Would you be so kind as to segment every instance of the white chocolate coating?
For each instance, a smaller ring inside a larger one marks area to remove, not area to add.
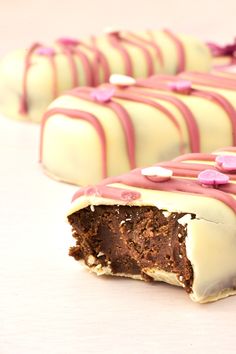
[[[52,48],[55,52],[53,59],[55,63],[56,71],[56,82],[53,81],[52,68],[48,56],[44,55],[39,55],[34,51],[30,58],[30,64],[26,74],[27,78],[27,100],[28,110],[23,115],[19,110],[19,99],[23,94],[22,90],[27,50],[17,50],[7,55],[0,63],[0,110],[7,116],[18,119],[29,120],[36,122],[40,122],[43,114],[47,107],[54,98],[53,91],[54,85],[58,95],[74,87],[70,64],[61,46],[54,44]],[[153,73],[164,73],[175,74],[178,70],[179,56],[176,44],[165,31],[151,31],[151,38],[149,32],[134,33],[139,39],[133,37],[133,33],[121,31],[119,42],[126,51],[132,66],[132,76],[137,77],[147,77],[149,74],[147,60],[143,51],[139,46],[131,44],[127,41],[132,41],[145,47],[153,67]],[[98,62],[98,68],[96,68],[94,63],[97,59],[97,50],[101,52],[107,62],[110,74],[114,73],[119,74],[128,74],[124,58],[120,50],[114,47],[111,43],[109,35],[103,35],[96,38],[96,50],[94,50],[92,38],[86,39],[76,46],[73,50],[78,48],[85,57],[91,70],[97,72],[98,76],[96,84],[105,82],[107,78],[102,67],[101,63]],[[209,71],[211,64],[211,56],[207,46],[191,36],[179,35],[178,39],[181,43],[185,56],[185,69],[190,70]],[[74,62],[77,79],[77,86],[91,85],[86,76],[85,68],[81,59],[76,53],[72,52],[72,61]],[[145,41],[152,41],[159,47],[163,60],[162,64],[153,45],[145,43]]]

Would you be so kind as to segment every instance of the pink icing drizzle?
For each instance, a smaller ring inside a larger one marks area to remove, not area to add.
[[[157,109],[166,115],[168,119],[172,122],[177,129],[180,136],[180,152],[183,152],[184,150],[182,132],[178,122],[175,117],[169,110],[159,103],[156,102],[144,97],[142,97],[139,95],[134,94],[127,92],[123,93],[122,91],[117,91],[115,95],[116,98],[120,98],[149,105]]]
[[[127,38],[122,38],[123,42],[129,44],[138,48],[143,52],[144,57],[146,61],[147,69],[147,74],[145,75],[149,76],[154,74],[154,66],[152,58],[149,52],[144,44],[148,44],[146,43],[142,44],[142,42],[137,41],[137,36],[134,40]]]
[[[73,46],[69,46],[64,44],[60,40],[58,41],[57,42],[59,46],[60,46],[63,53],[67,58],[70,70],[71,71],[72,87],[76,87],[79,83],[78,72],[75,59],[73,53]]]
[[[40,47],[41,47],[41,44],[37,43],[34,43],[28,50],[26,54],[24,66],[23,78],[22,83],[22,94],[20,98],[20,102],[19,111],[21,114],[27,114],[28,110],[28,95],[27,86],[28,72],[30,68],[31,64],[31,58],[34,51]]]
[[[200,151],[200,138],[198,126],[196,120],[196,119],[191,111],[186,104],[176,97],[163,94],[154,93],[146,90],[142,90],[142,85],[137,84],[140,88],[138,89],[132,88],[132,92],[143,95],[144,96],[156,98],[164,101],[172,103],[180,111],[183,116],[184,119],[187,126],[188,134],[189,134],[190,146],[192,152],[196,152]],[[145,89],[145,84],[144,87]]]
[[[135,158],[135,136],[134,127],[131,119],[128,113],[121,105],[116,102],[110,100],[106,102],[97,102],[99,101],[95,102],[99,104],[104,104],[115,112],[122,126],[125,135],[128,154],[131,169],[132,167],[133,169],[136,165]],[[93,98],[91,96],[91,89],[87,88],[80,88],[70,91],[70,95],[90,101],[93,101]],[[115,93],[113,96],[114,97]]]
[[[57,72],[54,57],[56,53],[55,52],[53,48],[45,47],[38,43],[34,43],[28,50],[26,54],[24,65],[24,68],[22,84],[22,94],[20,98],[19,107],[19,113],[26,115],[28,112],[29,107],[28,106],[29,102],[28,101],[28,91],[27,86],[29,70],[30,70],[31,64],[32,55],[35,54],[44,56],[49,60],[52,70],[52,90],[53,98],[56,98],[58,96],[57,85]]]
[[[147,33],[150,38],[150,40],[142,37],[143,36],[130,32],[128,32],[128,35],[135,40],[151,47],[155,50],[157,58],[161,65],[162,67],[163,65],[163,56],[159,46],[157,44],[154,40],[153,36],[151,31],[147,31]]]
[[[236,90],[236,83],[235,79],[232,78],[232,79],[224,77],[217,76],[212,74],[201,73],[191,72],[186,72],[179,75],[181,78],[192,81],[192,83],[201,85],[231,90]]]
[[[178,63],[176,73],[179,73],[185,70],[186,64],[186,59],[184,46],[181,40],[169,30],[165,29],[164,32],[173,42],[175,44],[178,56]]]
[[[214,102],[220,106],[225,111],[229,118],[232,126],[232,136],[233,144],[236,144],[236,110],[232,105],[225,97],[218,93],[206,90],[193,89],[188,93],[194,96],[201,97],[209,100]],[[151,77],[150,79],[138,80],[137,85],[140,86],[144,86],[155,89],[165,90],[167,91],[172,90],[168,83],[178,83],[179,78],[185,77],[184,73],[176,77],[168,75],[159,75]],[[194,78],[195,73],[191,75],[192,82],[195,82]],[[186,76],[188,76],[188,73],[186,73]]]
[[[218,185],[217,188],[208,188],[199,184],[198,179],[192,179],[192,172],[194,172],[195,164],[188,164],[181,157],[179,162],[175,161],[175,167],[170,160],[170,162],[166,162],[167,165],[171,165],[175,177],[167,181],[159,182],[154,182],[144,177],[141,173],[141,169],[136,169],[126,174],[116,177],[109,178],[101,182],[97,187],[103,186],[104,189],[102,189],[104,198],[110,198],[116,200],[123,200],[120,195],[120,188],[113,188],[117,190],[113,190],[111,195],[107,185],[115,183],[121,183],[128,186],[146,189],[165,191],[175,193],[181,193],[217,199],[225,204],[229,207],[236,213],[236,200],[231,195],[236,195],[236,185],[228,182],[227,185]],[[73,201],[81,196],[86,194],[86,188],[82,188],[73,196]],[[199,160],[207,161],[209,154],[198,154]],[[183,166],[184,166],[182,178],[177,178],[176,173],[180,176],[180,172]],[[201,164],[202,171],[206,168],[206,164]],[[210,162],[216,155],[210,155]],[[211,171],[213,171],[218,172],[213,165]],[[163,163],[154,166],[163,166]],[[189,157],[192,161],[191,155],[190,153]],[[135,191],[129,190],[129,192],[137,192]],[[235,154],[236,152],[236,148],[234,148]],[[197,170],[200,168],[197,165]]]
[[[133,66],[132,62],[131,57],[127,49],[122,44],[121,37],[120,39],[119,33],[112,33],[107,35],[109,41],[111,45],[119,51],[123,58],[124,62],[125,70],[125,74],[129,76],[133,76]]]
[[[148,30],[147,33],[150,39],[150,42],[155,50],[156,50],[156,52],[158,59],[159,60],[162,67],[164,66],[164,61],[163,54],[160,47],[157,43],[152,32],[153,31]]]
[[[40,161],[42,161],[43,157],[43,140],[45,124],[50,117],[56,114],[61,114],[74,119],[79,119],[84,120],[90,123],[95,129],[99,137],[101,143],[102,165],[102,174],[104,179],[107,175],[107,159],[106,138],[105,133],[101,124],[97,118],[93,115],[89,113],[83,111],[63,108],[52,108],[45,113],[43,117],[41,128],[40,147]]]
[[[95,54],[93,65],[94,69],[93,74],[94,72],[94,85],[98,85],[101,81],[99,77],[99,70],[100,66],[102,68],[104,77],[102,81],[107,82],[109,81],[109,79],[111,72],[106,56],[104,55],[102,51],[97,48],[97,41],[95,36],[92,36],[91,39],[92,46],[92,50]]]

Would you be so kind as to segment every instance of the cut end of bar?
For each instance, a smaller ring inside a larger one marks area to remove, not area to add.
[[[91,206],[76,212],[68,217],[68,219],[73,229],[73,236],[76,240],[76,246],[71,247],[69,254],[77,260],[83,260],[90,269],[98,274],[122,275],[128,277],[149,281],[158,280],[177,285],[182,285],[188,293],[191,293],[193,278],[193,270],[190,262],[187,257],[185,240],[187,235],[187,223],[181,222],[186,218],[194,219],[196,215],[173,212],[170,212],[150,206]]]

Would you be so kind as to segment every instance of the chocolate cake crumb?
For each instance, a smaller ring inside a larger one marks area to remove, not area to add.
[[[99,266],[104,267],[109,266],[113,274],[140,275],[142,279],[149,281],[153,280],[149,275],[145,274],[144,269],[154,267],[167,272],[175,273],[187,292],[191,292],[193,277],[193,271],[190,263],[186,255],[186,250],[185,239],[187,235],[187,227],[177,221],[187,214],[181,213],[168,213],[155,207],[144,206],[140,207],[136,206],[97,206],[92,209],[88,207],[76,212],[68,217],[68,219],[73,228],[73,236],[76,240],[76,246],[70,248],[69,254],[77,260],[83,259],[89,267]],[[195,215],[191,214],[190,217],[195,219]]]

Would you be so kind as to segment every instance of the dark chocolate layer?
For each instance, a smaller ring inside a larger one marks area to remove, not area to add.
[[[114,274],[121,273],[129,275],[141,275],[144,280],[152,280],[152,278],[144,273],[145,268],[157,267],[161,270],[177,274],[179,279],[184,285],[186,290],[190,293],[193,279],[193,271],[190,263],[186,255],[186,251],[185,240],[187,233],[186,227],[177,222],[181,218],[186,214],[180,213],[171,213],[165,216],[162,211],[155,207],[117,206],[97,206],[92,208],[88,207],[77,212],[69,216],[69,221],[73,228],[73,236],[76,240],[76,246],[70,249],[70,255],[77,260],[83,259],[87,265],[93,267],[100,264],[102,266],[109,266]],[[89,260],[89,256],[94,256],[94,261],[93,265]],[[194,214],[190,217],[194,218]]]

